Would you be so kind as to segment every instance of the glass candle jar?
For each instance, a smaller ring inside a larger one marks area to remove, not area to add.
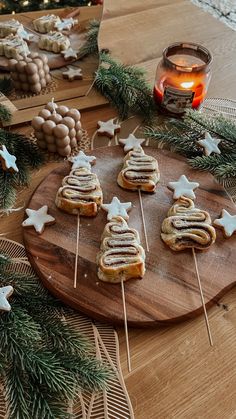
[[[198,109],[206,95],[211,75],[211,68],[212,58],[211,54],[205,47],[192,43],[176,43],[171,45],[163,51],[163,57],[157,68],[154,90],[154,97],[156,102],[161,109],[168,113],[181,115],[188,108]]]

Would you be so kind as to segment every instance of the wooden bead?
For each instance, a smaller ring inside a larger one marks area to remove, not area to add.
[[[69,133],[69,135],[71,139],[76,137],[76,130],[73,128],[72,128]]]
[[[36,131],[41,130],[42,126],[45,121],[44,120],[41,116],[37,116],[33,118],[32,121],[32,126]]]
[[[28,75],[32,75],[38,72],[38,68],[37,68],[36,64],[32,63],[29,63],[26,67],[26,72]]]
[[[73,109],[70,109],[66,116],[69,116],[73,118],[76,122],[80,120],[81,116],[80,112],[76,109],[72,108]]]
[[[69,133],[69,129],[66,125],[62,124],[58,124],[54,129],[53,131],[55,136],[59,138],[61,138],[66,137]]]
[[[39,116],[40,116],[46,120],[51,116],[51,112],[47,109],[43,109],[39,112]]]
[[[69,145],[64,148],[58,148],[57,150],[58,154],[64,157],[69,156],[71,152],[71,148]]]
[[[44,133],[41,131],[35,131],[34,133],[35,137],[39,140],[43,140],[44,142],[44,137],[45,137]]]
[[[62,123],[66,125],[69,129],[71,129],[75,127],[75,120],[72,118],[67,116],[63,118]]]
[[[45,121],[42,127],[42,129],[45,134],[52,135],[53,131],[53,130],[56,126],[55,122],[51,121],[52,120],[49,120]]]
[[[57,148],[55,144],[47,144],[48,151],[51,152],[55,153],[57,150]]]
[[[65,106],[61,105],[63,106],[59,106],[57,109],[57,112],[63,117],[66,115],[69,110],[69,108]]]

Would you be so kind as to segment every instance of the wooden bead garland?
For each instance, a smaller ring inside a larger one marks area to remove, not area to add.
[[[26,92],[31,92],[35,94],[39,94],[44,87],[51,81],[50,70],[48,64],[48,59],[46,55],[36,53],[32,53],[26,57],[17,60],[12,58],[9,62],[10,74],[14,86],[16,90],[22,90]]]
[[[37,143],[40,148],[47,150],[50,152],[55,152],[64,157],[69,156],[73,148],[77,147],[77,142],[81,140],[82,134],[80,118],[81,118],[80,113],[77,109],[70,109],[65,106],[59,106],[53,101],[47,104],[39,113],[40,114],[32,119],[32,126],[34,130],[35,137],[37,138]]]

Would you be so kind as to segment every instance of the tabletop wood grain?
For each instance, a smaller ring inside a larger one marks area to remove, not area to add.
[[[125,338],[123,328],[119,329],[121,361],[126,383],[134,409],[136,419],[236,419],[236,396],[235,392],[236,382],[235,366],[236,362],[236,289],[232,289],[219,303],[214,305],[208,312],[214,343],[213,349],[209,347],[203,316],[174,326],[148,330],[138,329],[129,329],[129,336],[133,371],[128,375],[126,364]],[[214,70],[209,92],[210,96],[236,98],[235,68],[236,64],[236,33],[205,12],[193,5],[187,0],[105,0],[104,18],[99,38],[100,47],[109,47],[113,55],[127,63],[136,64],[147,68],[149,81],[153,81],[157,62],[160,58],[162,49],[173,41],[186,39],[202,43],[210,48],[214,56]],[[73,106],[83,107],[82,118],[83,124],[91,136],[96,128],[97,119],[106,120],[116,115],[114,110],[104,104],[103,99],[92,91],[88,98],[72,99]],[[22,241],[22,231],[20,227],[24,214],[22,210],[1,219],[1,233],[14,240]],[[30,187],[20,192],[16,206],[26,204],[37,185],[59,163],[49,163],[40,170],[34,173]],[[18,129],[28,134],[32,131],[29,123]],[[94,102],[98,102],[100,107],[94,112]],[[82,104],[89,102],[92,109]],[[106,144],[101,137],[101,143]]]

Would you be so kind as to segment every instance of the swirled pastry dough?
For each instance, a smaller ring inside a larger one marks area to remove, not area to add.
[[[126,221],[122,217],[118,216],[113,218],[110,222],[106,224],[102,237],[102,241],[99,253],[97,259],[98,267],[98,275],[99,279],[106,282],[117,283],[121,282],[122,278],[125,281],[129,279],[142,278],[145,272],[145,254],[144,250],[140,244],[139,233],[134,229],[129,227]]]
[[[90,172],[90,169],[86,168],[79,168],[71,171],[69,175],[64,178],[62,182],[62,187],[58,191],[56,198],[56,206],[66,212],[73,214],[79,214],[83,216],[91,217],[96,215],[99,208],[102,202],[102,192],[99,181],[96,174]]]
[[[125,156],[124,161],[124,165],[121,171],[118,176],[117,182],[122,188],[131,190],[135,190],[139,189],[146,192],[154,192],[157,184],[160,178],[160,174],[157,161],[153,156],[146,155],[142,147],[138,147],[131,151]]]
[[[200,209],[195,208],[193,201],[191,199],[181,196],[175,203],[168,212],[167,217],[162,224],[161,238],[172,250],[179,251],[188,248],[206,249],[212,245],[215,241],[216,237],[215,229],[211,224],[211,219],[209,213]]]

